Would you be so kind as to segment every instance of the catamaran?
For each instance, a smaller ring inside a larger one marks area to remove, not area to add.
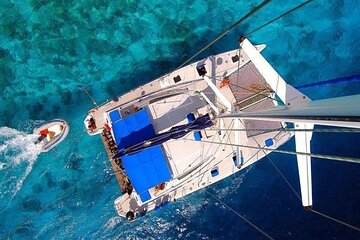
[[[266,45],[254,45],[246,38],[241,38],[238,49],[211,56],[183,67],[152,81],[89,111],[84,121],[85,127],[89,135],[100,135],[105,146],[113,171],[123,194],[116,199],[114,203],[118,214],[132,221],[151,210],[159,208],[169,203],[230,176],[250,166],[272,152],[294,153],[297,157],[302,203],[305,209],[312,209],[311,156],[336,160],[337,156],[317,155],[311,153],[310,144],[314,125],[322,125],[353,128],[360,128],[360,95],[313,101],[308,97],[287,83],[283,79],[261,54]],[[285,143],[295,136],[295,151],[291,152],[278,149]],[[343,156],[342,160],[352,160]]]

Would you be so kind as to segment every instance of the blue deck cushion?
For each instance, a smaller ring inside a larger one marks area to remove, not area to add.
[[[141,197],[142,201],[146,201],[146,193],[150,188],[154,187],[159,184],[167,181],[171,179],[171,176],[167,161],[162,149],[161,146],[154,146],[130,155],[126,155],[122,157],[123,165],[124,163],[125,170],[133,186],[136,191]]]
[[[112,123],[113,123],[121,119],[121,116],[118,110],[116,109],[109,113],[109,117],[110,117]]]
[[[121,119],[117,121],[112,123],[113,132],[115,137],[115,141],[118,147],[119,151],[123,150],[125,148],[144,141],[149,139],[155,135],[155,132],[150,119],[146,110],[147,109],[143,109],[125,118]],[[110,114],[110,115],[114,112],[111,112]]]
[[[201,141],[202,137],[202,135],[200,131],[194,131],[193,136],[194,134],[194,139],[197,141]]]
[[[265,143],[266,147],[269,147],[273,145],[274,143],[272,138],[269,138],[265,140]]]
[[[200,131],[194,131],[193,136],[194,134],[194,139],[197,141],[201,141],[202,137],[202,136]],[[188,115],[187,113],[187,118],[189,123],[193,123],[195,120],[195,115],[193,113],[189,113]]]
[[[193,113],[189,113],[188,115],[187,113],[187,118],[189,123],[190,123],[194,122],[195,118],[194,114]]]

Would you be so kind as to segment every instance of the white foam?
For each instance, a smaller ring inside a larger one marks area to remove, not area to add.
[[[117,216],[110,218],[107,223],[106,223],[104,227],[108,229],[112,229],[124,220],[121,217]]]
[[[5,127],[0,127],[0,169],[5,176],[4,180],[8,180],[2,182],[0,186],[1,193],[0,200],[5,196],[11,195],[11,198],[15,196],[16,194],[21,188],[24,181],[31,171],[36,160],[41,151],[41,145],[35,145],[34,143],[38,136],[34,134],[28,134],[11,128]],[[16,179],[11,179],[15,176]],[[3,190],[6,189],[6,192]]]
[[[4,169],[7,165],[5,164],[7,163],[4,163],[0,162],[0,170]]]

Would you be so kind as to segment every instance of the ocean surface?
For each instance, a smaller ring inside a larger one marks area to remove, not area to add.
[[[82,121],[87,112],[93,105],[82,89],[86,88],[99,104],[174,69],[262,1],[218,0],[171,1],[149,0],[94,1],[30,0],[17,1],[1,0],[0,5],[0,239],[266,239],[263,235],[211,196],[215,196],[275,239],[360,239],[359,232],[311,212],[304,211],[299,200],[268,159],[263,159],[248,169],[219,183],[181,199],[132,223],[117,216],[112,202],[121,194],[115,179],[107,173],[104,164],[106,154],[99,137],[89,137],[84,130]],[[360,93],[360,81],[340,81],[329,84],[315,85],[319,82],[343,77],[360,75],[360,0],[316,0],[249,36],[252,43],[267,43],[263,54],[287,82],[295,86],[314,84],[302,90],[313,99],[340,96]],[[312,159],[314,209],[320,212],[360,228],[360,165],[326,160]],[[302,2],[274,0],[205,52],[200,57],[237,48],[238,38]],[[360,157],[360,133],[314,133],[312,143],[312,152]],[[67,139],[49,153],[39,154],[40,150],[33,143],[36,138],[32,133],[33,128],[42,122],[61,117],[69,122],[71,129]],[[271,153],[270,158],[298,193],[299,188],[295,157]],[[282,149],[294,150],[294,141],[289,141]]]

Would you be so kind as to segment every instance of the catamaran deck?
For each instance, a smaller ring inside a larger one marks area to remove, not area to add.
[[[118,120],[112,119],[110,115],[115,112],[119,115],[119,119],[125,119],[140,112],[147,113],[155,134],[161,134],[176,126],[189,124],[189,113],[195,118],[209,114],[214,116],[214,111],[227,111],[209,84],[200,77],[196,67],[203,65],[212,82],[231,104],[235,108],[242,111],[250,111],[254,109],[267,109],[278,104],[271,97],[271,89],[267,86],[266,82],[251,63],[247,55],[239,50],[235,50],[209,57],[166,75],[127,93],[97,108],[90,110],[86,122],[91,118],[95,119],[96,127],[88,134],[97,134],[114,125]],[[277,129],[284,127],[279,123],[264,121],[241,121],[237,123],[235,119],[221,119],[213,118],[213,126],[203,130],[189,133],[179,139],[171,139],[161,144],[157,151],[163,152],[165,161],[171,175],[171,180],[148,188],[146,192],[137,193],[135,189],[115,200],[115,206],[120,216],[125,216],[129,211],[141,214],[216,182],[250,165],[266,155],[269,151],[236,146],[232,143],[240,141],[236,144],[262,147],[275,148],[287,141],[292,135],[284,132],[246,131],[246,129],[264,128],[269,129]],[[126,188],[123,184],[123,172],[115,162],[111,161],[119,184],[122,189]],[[113,138],[118,142],[119,137],[115,136],[114,129],[111,133]],[[256,50],[261,51],[265,46],[260,44]],[[227,131],[236,128],[240,131]],[[115,157],[109,153],[110,158]]]
[[[155,208],[165,202],[174,200],[222,179],[250,165],[264,156],[268,151],[256,149],[240,148],[242,160],[235,158],[236,147],[231,145],[235,140],[235,134],[224,130],[219,132],[220,124],[225,129],[234,129],[234,120],[225,119],[222,124],[217,120],[213,126],[201,131],[202,141],[196,141],[193,132],[180,139],[170,140],[162,144],[172,175],[172,180],[167,182],[164,190],[153,188],[149,190],[153,200],[143,205],[139,204],[140,198],[124,196],[116,200],[116,206],[120,214],[125,215],[127,211],[142,212]],[[230,84],[220,88],[221,81],[214,81],[221,92],[227,99],[231,99],[233,105],[247,101],[246,111],[266,109],[273,107],[277,104],[270,96],[270,91],[267,87],[264,79],[256,76],[256,70],[250,66],[236,71],[229,76]],[[154,127],[158,133],[164,132],[174,125],[188,124],[187,114],[192,113],[196,116],[201,116],[211,111],[210,107],[203,99],[187,94],[180,94],[148,105]],[[240,131],[242,144],[247,145],[265,147],[267,140],[271,139],[273,145],[267,146],[274,149],[289,139],[292,135],[284,132],[244,131],[248,129],[278,129],[283,127],[280,123],[265,121],[243,121]],[[209,93],[212,92],[204,82],[189,85],[189,89],[195,89]],[[235,91],[237,85],[240,80],[243,87],[239,91]],[[254,73],[248,79],[246,71]],[[258,85],[253,89],[249,88],[254,82]],[[135,202],[130,199],[137,199]]]

